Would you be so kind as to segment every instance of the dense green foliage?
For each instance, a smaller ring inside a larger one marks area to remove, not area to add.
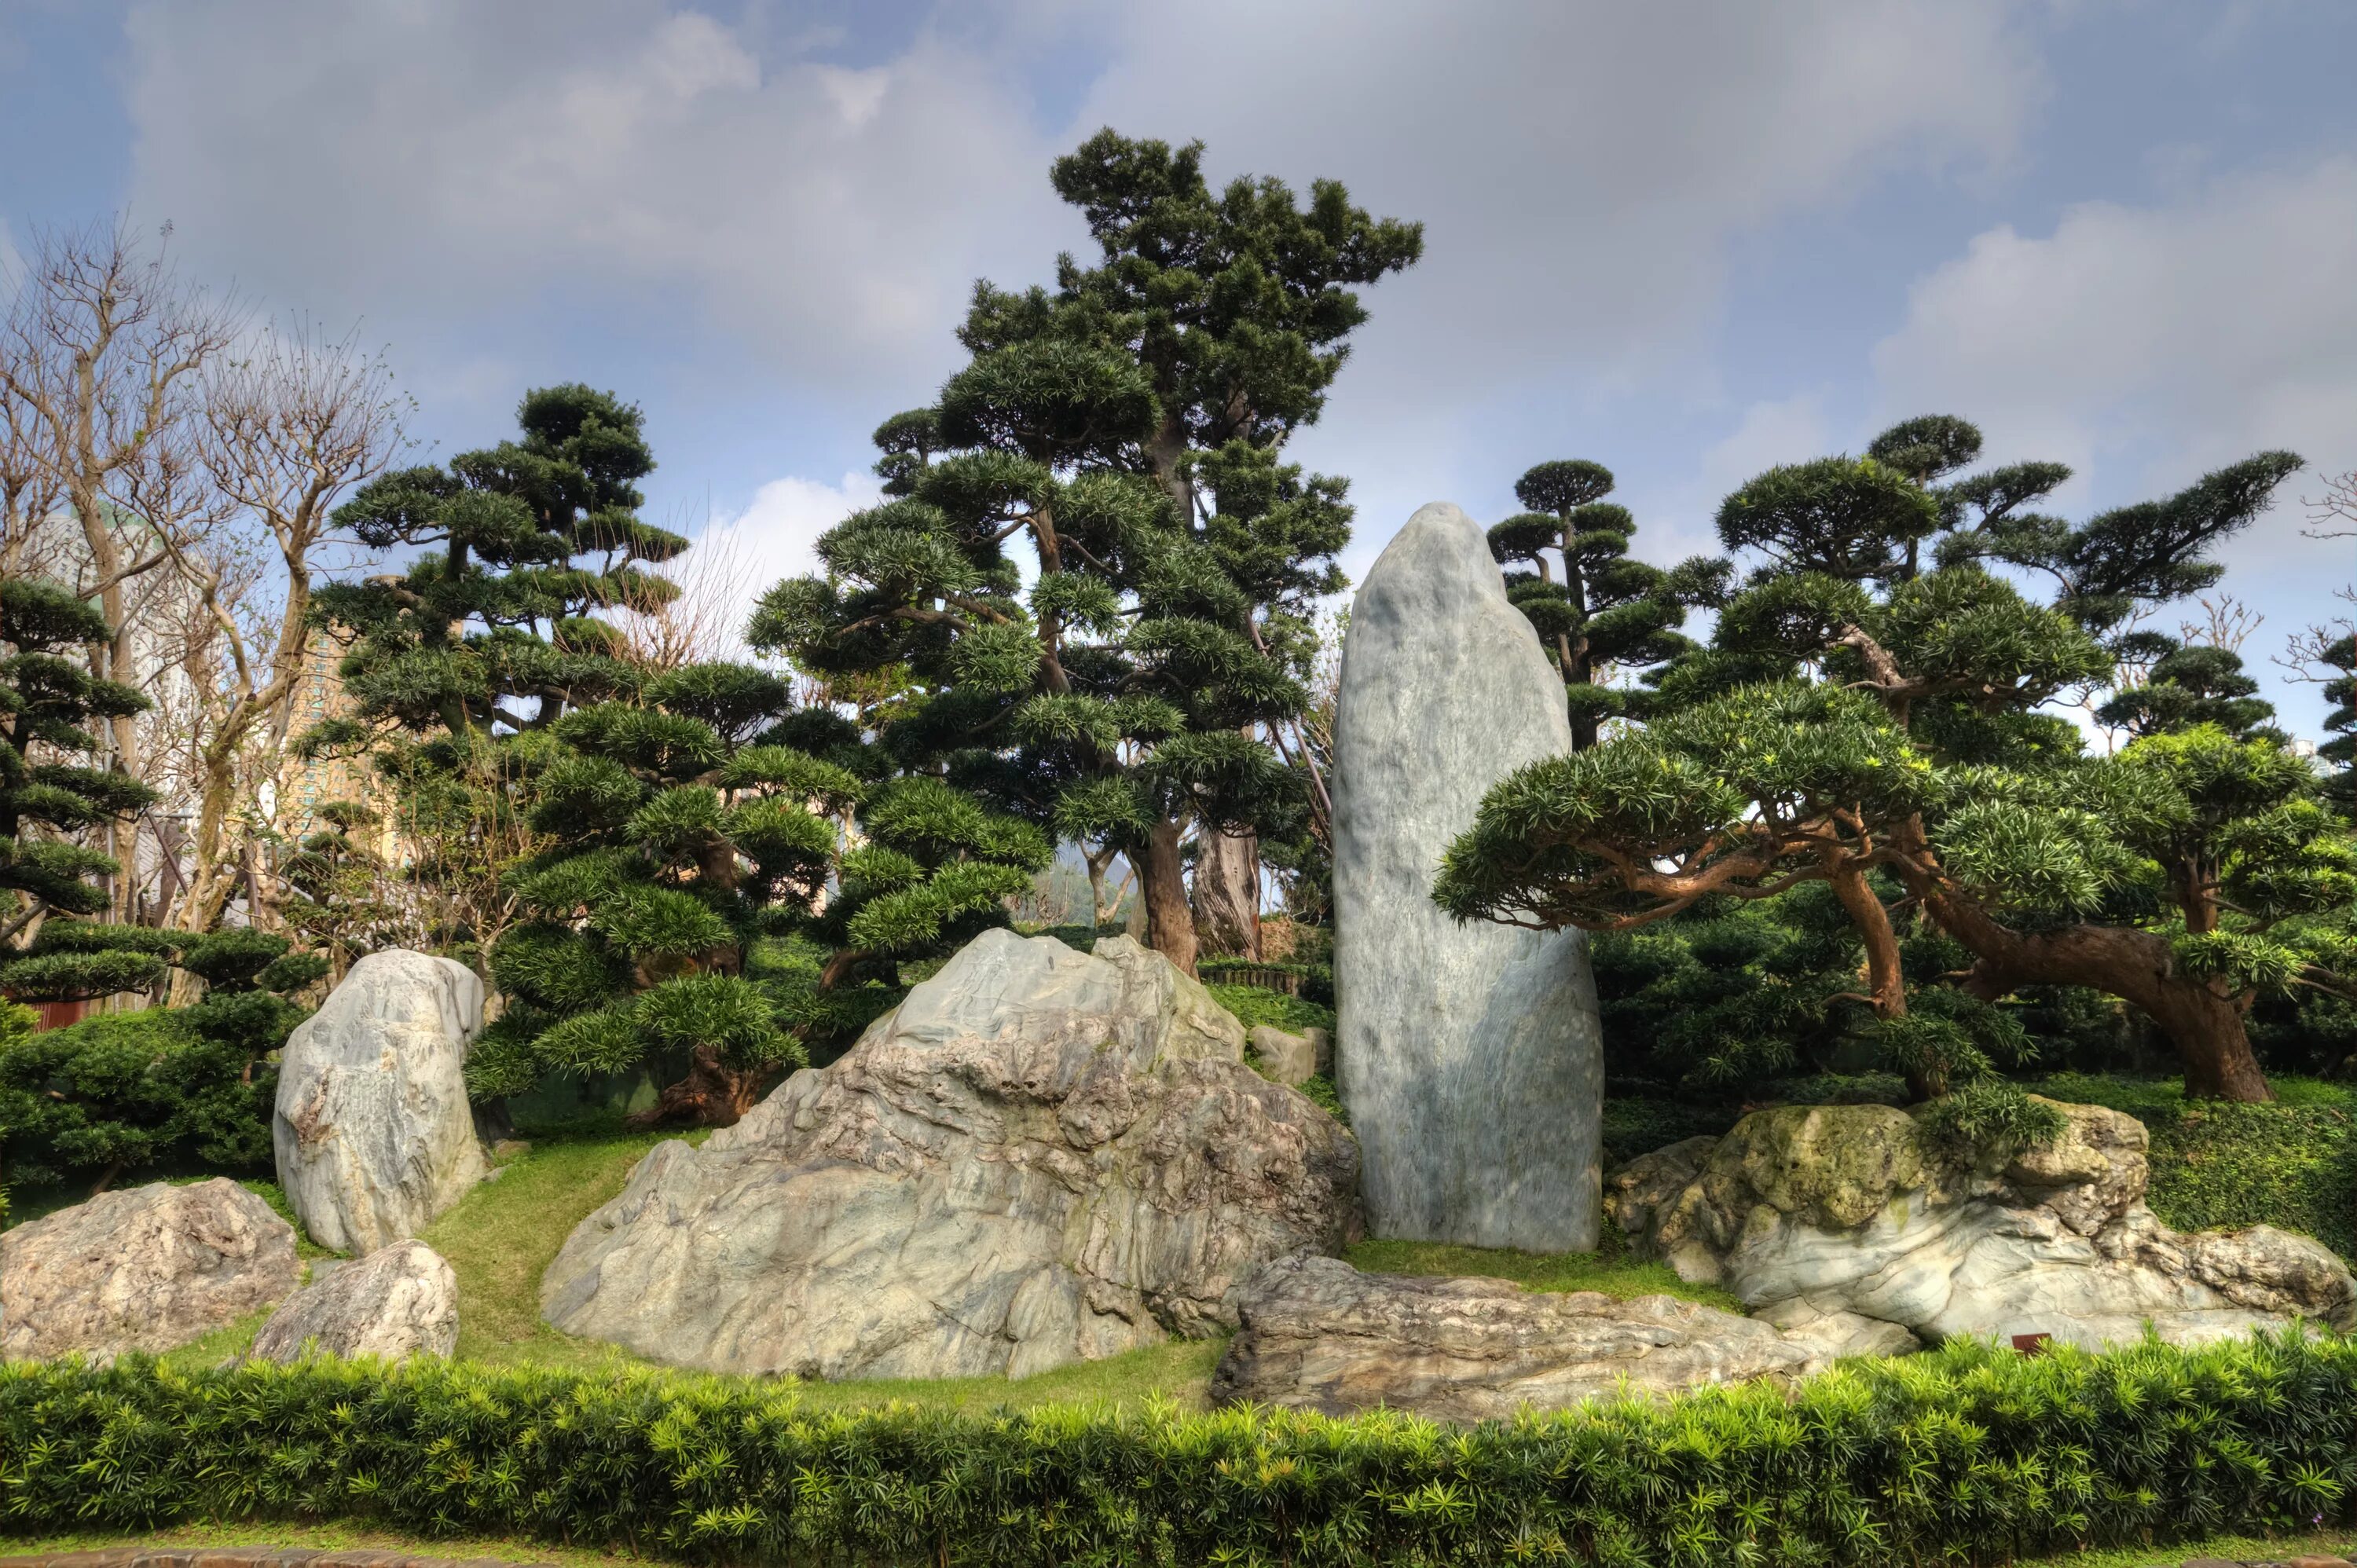
[[[22,577],[0,581],[0,996],[22,1001],[80,1000],[147,989],[163,977],[164,964],[129,929],[73,918],[106,914],[111,893],[92,879],[119,874],[115,858],[77,841],[134,814],[158,798],[155,790],[117,770],[92,765],[100,745],[91,728],[103,720],[141,713],[150,705],[144,694],[91,674],[83,650],[112,639],[113,630],[95,608],[59,585]],[[28,946],[21,933],[38,929]]]
[[[2034,1359],[1967,1344],[1896,1361],[1857,1363],[1790,1391],[1760,1385],[1663,1401],[1615,1402],[1457,1433],[1389,1413],[1346,1421],[1254,1411],[1132,1416],[1067,1408],[976,1419],[898,1408],[838,1412],[805,1407],[793,1387],[669,1375],[499,1371],[421,1359],[398,1368],[328,1361],[176,1373],[133,1357],[110,1369],[19,1363],[0,1369],[0,1525],[15,1535],[259,1516],[356,1520],[423,1533],[514,1532],[581,1545],[609,1542],[698,1561],[1130,1565],[1223,1561],[1342,1564],[1532,1562],[1992,1563],[2064,1547],[2167,1541],[2226,1529],[2306,1530],[2357,1509],[2357,1341],[2285,1336],[2181,1350],[2151,1344],[2099,1356],[2066,1349]]]
[[[177,1169],[195,1165],[239,1173],[267,1168],[272,1156],[270,1123],[277,1069],[268,1059],[306,1014],[284,994],[310,985],[326,972],[324,959],[290,953],[286,939],[239,929],[197,938],[160,931],[156,954],[207,982],[206,994],[194,1006],[100,1015],[48,1033],[13,1032],[0,1018],[0,1178],[20,1189],[85,1179],[105,1187],[124,1172]]]
[[[1153,945],[1192,965],[1180,839],[1189,829],[1286,830],[1303,811],[1303,782],[1271,744],[1302,711],[1315,598],[1341,585],[1331,557],[1349,539],[1342,484],[1277,461],[1286,436],[1316,417],[1363,311],[1353,290],[1415,259],[1419,231],[1351,208],[1341,186],[1319,181],[1304,205],[1278,181],[1240,179],[1215,195],[1201,176],[1200,150],[1105,134],[1055,164],[1055,188],[1083,213],[1101,252],[1093,267],[1060,258],[1056,289],[1013,293],[981,284],[959,338],[971,356],[930,406],[888,419],[876,433],[888,500],[845,521],[819,542],[825,575],[780,583],[761,602],[753,639],[829,678],[906,671],[911,685],[881,724],[881,742],[901,768],[939,774],[993,810],[1018,814],[1066,839],[1126,851],[1141,872]],[[1034,571],[1019,572],[1008,545],[1028,549]]]
[[[1544,462],[1526,471],[1514,486],[1517,498],[1530,510],[1491,527],[1491,553],[1502,564],[1529,563],[1536,572],[1507,571],[1508,596],[1532,622],[1566,683],[1575,749],[1595,745],[1603,720],[1631,714],[1643,689],[1606,682],[1649,669],[1691,650],[1695,644],[1678,632],[1691,604],[1716,604],[1723,596],[1727,563],[1698,559],[1668,572],[1628,556],[1635,521],[1626,509],[1602,499],[1613,489],[1613,476],[1602,465],[1577,459]]]
[[[2268,452],[2212,474],[2172,497],[2072,524],[2029,510],[2068,476],[2059,464],[2018,464],[1947,478],[1979,457],[1980,433],[1964,421],[1937,416],[1893,426],[1861,458],[1834,457],[1768,471],[1725,500],[1719,536],[1750,571],[1719,614],[1712,641],[1650,674],[1652,723],[1607,744],[1529,766],[1498,785],[1447,857],[1435,897],[1459,918],[1622,932],[1729,900],[1784,898],[1822,883],[1852,926],[1865,972],[1836,993],[1806,952],[1796,987],[1726,993],[1706,1027],[1739,1039],[1738,1012],[1761,1012],[1779,1038],[1840,1002],[1867,1008],[1885,1060],[1927,1097],[2028,1055],[2020,1022],[1997,1004],[2029,986],[2083,985],[2126,998],[2169,1036],[2199,1092],[2247,1100],[2266,1094],[2242,1019],[2257,997],[2301,987],[2351,994],[2339,971],[2352,946],[2329,918],[2357,894],[2357,849],[2319,800],[2317,779],[2265,717],[2233,655],[2125,631],[2138,613],[2216,582],[2215,551],[2255,516],[2298,459]],[[2055,695],[2111,682],[2119,657],[2154,660],[2155,681],[2115,695],[2107,713],[2142,736],[2115,757],[2090,757],[2072,725],[2038,708]],[[1932,937],[1957,956],[1931,986],[1909,965],[1909,946]],[[2024,592],[2020,578],[2051,585],[2043,600]]]

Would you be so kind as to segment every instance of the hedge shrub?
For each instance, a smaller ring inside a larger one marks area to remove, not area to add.
[[[1390,1413],[1341,1421],[1243,1408],[1198,1415],[1059,1408],[980,1418],[896,1408],[823,1412],[804,1409],[792,1386],[640,1371],[605,1375],[421,1362],[396,1369],[328,1361],[177,1373],[138,1358],[102,1369],[68,1362],[0,1368],[0,1531],[26,1536],[258,1517],[350,1520],[416,1533],[513,1533],[714,1562],[892,1564],[1605,1564],[1986,1563],[2082,1545],[2153,1542],[2227,1530],[2288,1530],[2357,1520],[2357,1340],[2285,1334],[2182,1351],[2150,1344],[2097,1356],[2066,1350],[2030,1359],[1979,1345],[1842,1369],[1787,1393],[1764,1385],[1611,1404],[1458,1431]]]

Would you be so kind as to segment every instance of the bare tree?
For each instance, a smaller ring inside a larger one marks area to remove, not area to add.
[[[234,339],[236,310],[184,285],[168,264],[166,232],[151,248],[118,220],[79,230],[38,233],[19,274],[7,280],[13,298],[0,326],[0,395],[15,406],[7,420],[16,441],[80,530],[87,557],[82,596],[95,599],[114,633],[112,642],[92,650],[93,672],[105,679],[135,681],[135,625],[126,611],[125,584],[163,564],[167,555],[129,499],[135,490],[187,500],[190,489],[185,472],[163,473],[158,466],[187,462],[187,446],[178,438],[194,415],[200,373]],[[107,735],[113,765],[134,778],[146,778],[136,725],[129,716],[111,720]],[[113,853],[127,870],[115,880],[113,917],[128,918],[138,825],[126,822],[112,831]]]
[[[333,534],[333,510],[350,489],[382,470],[401,445],[401,403],[382,360],[359,352],[350,338],[335,341],[299,328],[263,333],[248,353],[217,358],[203,370],[199,414],[191,424],[187,451],[210,506],[150,507],[147,515],[182,520],[157,529],[162,547],[210,621],[222,650],[222,703],[197,749],[198,800],[188,890],[175,922],[182,929],[205,930],[218,921],[233,885],[261,886],[246,863],[247,834],[232,834],[232,815],[241,796],[256,793],[252,752],[258,743],[269,757],[283,753],[293,728],[296,695],[315,648],[309,613],[315,557]],[[249,531],[274,579],[267,611],[249,614],[231,573],[235,553],[219,546],[224,530]],[[147,465],[141,476],[158,484],[177,468],[169,460]]]
[[[656,568],[656,573],[678,585],[680,592],[669,601],[645,607],[624,607],[613,619],[621,638],[620,655],[651,675],[690,664],[743,657],[744,606],[741,596],[748,577],[748,564],[735,533],[707,531],[686,552]]]
[[[2202,620],[2179,622],[2180,639],[2187,644],[2204,644],[2235,653],[2264,621],[2265,616],[2232,595],[2222,595],[2214,599],[2205,595],[2196,601],[2203,612]]]
[[[2309,538],[2329,539],[2357,536],[2357,468],[2326,478],[2323,494],[2303,499],[2309,510],[2310,525],[2301,531]]]

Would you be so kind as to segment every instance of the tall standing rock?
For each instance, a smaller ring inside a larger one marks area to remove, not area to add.
[[[1362,1187],[1371,1230],[1380,1236],[1539,1251],[1588,1251],[1598,1241],[1601,1070],[1599,1023],[1584,935],[1454,922],[1429,896],[1446,846],[1471,822],[1486,789],[1515,768],[1572,748],[1564,687],[1526,618],[1510,603],[1482,529],[1455,505],[1422,507],[1379,556],[1354,601],[1341,672],[1334,788],[1340,1087],[1362,1148]]]
[[[361,1255],[414,1235],[488,1174],[490,1167],[477,1137],[462,1072],[468,1047],[482,1025],[483,989],[473,971],[452,960],[392,949],[361,958],[316,1014],[293,1031],[284,1050],[272,1130],[279,1182],[312,1240],[325,1247]]]

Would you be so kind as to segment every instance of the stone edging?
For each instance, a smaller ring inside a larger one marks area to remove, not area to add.
[[[525,1564],[500,1558],[448,1559],[382,1550],[332,1550],[245,1546],[217,1547],[137,1545],[71,1552],[0,1556],[0,1568],[552,1568],[547,1564]]]

